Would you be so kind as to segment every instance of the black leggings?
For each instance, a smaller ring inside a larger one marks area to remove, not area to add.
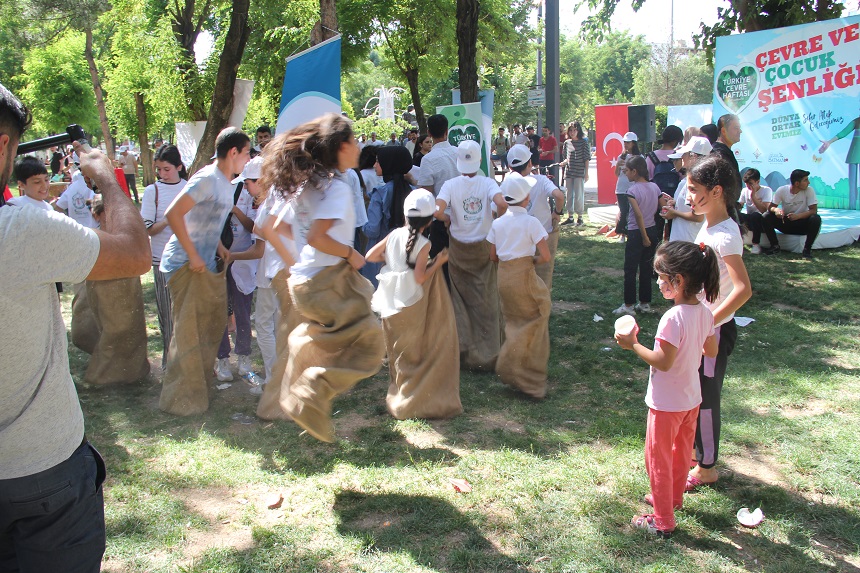
[[[637,270],[639,275],[639,303],[650,303],[652,298],[653,268],[654,255],[660,238],[656,225],[648,228],[646,232],[651,244],[647,247],[644,246],[640,229],[628,229],[625,247],[624,272],[624,304],[630,306],[636,302],[636,286]]]
[[[718,458],[721,425],[720,416],[721,393],[729,356],[733,351],[737,338],[737,328],[733,318],[715,329],[719,341],[717,357],[711,358],[703,357],[699,371],[702,399],[698,416],[695,438],[696,459],[699,466],[706,469],[714,466]]]

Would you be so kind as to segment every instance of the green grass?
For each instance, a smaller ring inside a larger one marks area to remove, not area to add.
[[[741,330],[723,392],[722,478],[716,487],[688,496],[678,516],[679,530],[669,542],[653,539],[629,526],[630,517],[648,509],[640,500],[649,487],[643,461],[647,367],[631,353],[620,351],[612,341],[612,309],[620,305],[623,248],[594,235],[590,226],[581,232],[563,228],[556,267],[549,394],[541,403],[521,397],[490,376],[462,372],[461,393],[465,414],[450,421],[395,421],[384,411],[387,369],[335,402],[338,443],[320,444],[290,423],[234,423],[232,414],[254,415],[256,401],[237,380],[229,390],[211,392],[211,408],[205,415],[181,419],[158,411],[159,382],[155,378],[129,387],[79,388],[90,438],[106,457],[109,475],[105,488],[108,544],[103,570],[117,572],[474,572],[513,571],[556,572],[776,572],[857,571],[860,566],[860,456],[857,433],[860,416],[860,308],[860,250],[853,247],[818,253],[812,262],[790,254],[772,257],[745,256],[755,293],[740,314],[757,320]],[[159,363],[161,351],[150,276],[144,277],[152,363]],[[742,506],[761,507],[768,518],[756,531],[740,528],[733,515]],[[660,314],[639,317],[643,343],[650,345]],[[72,348],[70,363],[79,384],[88,358]],[[470,494],[457,494],[447,480],[464,477],[474,486]],[[285,497],[281,509],[267,510],[266,499],[279,492]],[[660,313],[668,307],[665,301],[655,301]]]

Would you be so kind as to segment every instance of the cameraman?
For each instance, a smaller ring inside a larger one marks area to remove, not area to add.
[[[75,142],[83,173],[94,181],[104,196],[106,220],[101,230],[88,229],[60,214],[27,207],[5,206],[0,198],[0,325],[0,372],[0,529],[0,570],[28,572],[99,572],[105,545],[105,532],[102,485],[106,467],[97,451],[85,440],[83,416],[69,369],[66,332],[54,283],[134,277],[149,271],[150,249],[141,216],[117,184],[110,161],[99,151],[87,151]],[[0,190],[8,182],[20,138],[31,120],[28,110],[0,83]]]

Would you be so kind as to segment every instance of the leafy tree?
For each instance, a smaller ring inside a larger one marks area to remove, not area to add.
[[[703,53],[699,52],[678,55],[675,49],[665,46],[655,47],[652,58],[643,63],[634,73],[634,103],[646,104],[654,104],[663,106],[676,105],[703,104],[711,102],[712,98],[713,68]]]
[[[95,104],[88,67],[83,55],[85,40],[83,33],[69,31],[52,43],[42,47],[31,49],[24,58],[22,74],[15,79],[22,87],[21,96],[33,113],[33,134],[38,135],[64,132],[68,125],[78,123],[88,131],[98,130],[99,119]]]
[[[364,117],[364,106],[370,98],[374,97],[374,90],[382,86],[390,87],[402,82],[402,78],[394,79],[387,67],[375,63],[369,58],[352,68],[345,71],[342,77],[342,87],[344,106],[348,103],[357,115],[351,117]]]
[[[600,103],[629,102],[633,96],[633,80],[634,72],[642,63],[647,61],[651,53],[651,49],[642,35],[634,37],[625,32],[612,32],[605,36],[601,42],[587,46],[584,50],[594,88],[600,98]]]

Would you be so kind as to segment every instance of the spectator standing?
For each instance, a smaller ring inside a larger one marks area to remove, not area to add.
[[[136,156],[130,152],[128,146],[120,146],[120,158],[118,161],[123,170],[124,176],[129,189],[133,194],[135,203],[139,203],[138,193],[136,186],[136,176],[138,168],[138,164]]]
[[[547,167],[553,163],[558,143],[555,137],[551,132],[549,127],[545,126],[543,129],[543,136],[539,140],[540,157],[539,162],[541,174],[546,175],[547,171]]]
[[[689,142],[668,158],[673,159],[681,159],[682,176],[672,200],[663,211],[663,217],[671,222],[669,241],[685,241],[694,242],[705,220],[703,215],[692,212],[687,194],[687,182],[686,173],[711,152],[711,146],[706,137],[691,137]]]
[[[536,135],[534,126],[527,126],[526,130],[528,141],[529,139],[528,145],[532,154],[532,161],[533,165],[539,165],[540,157],[540,136]]]
[[[574,224],[573,214],[576,214],[575,226],[584,226],[583,216],[584,210],[584,183],[588,181],[588,169],[591,156],[590,149],[580,123],[575,121],[568,129],[568,138],[565,143],[564,155],[565,159],[559,164],[567,167],[565,180],[566,192],[566,204],[568,217],[561,225]]]
[[[493,153],[491,157],[492,161],[499,161],[502,170],[507,170],[508,166],[507,159],[507,154],[511,146],[510,142],[507,136],[505,136],[505,129],[503,126],[498,128],[498,133],[493,142]]]

